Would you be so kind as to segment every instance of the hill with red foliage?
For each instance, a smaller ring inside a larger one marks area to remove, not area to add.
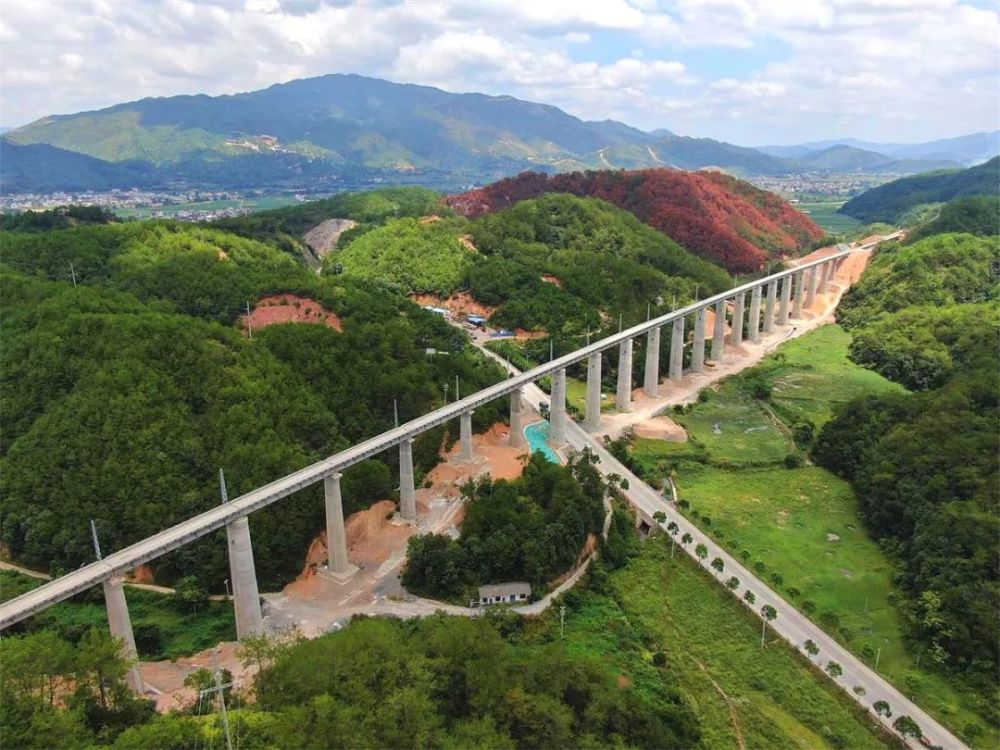
[[[526,172],[471,191],[446,197],[445,202],[458,213],[472,217],[502,209],[519,201],[550,192],[566,192],[577,196],[599,198],[631,212],[645,223],[666,234],[694,253],[720,263],[730,271],[744,273],[760,270],[769,259],[793,255],[825,235],[820,227],[777,195],[759,189],[745,182],[718,172],[688,172],[669,169],[650,169],[633,171],[594,171],[567,173],[552,176],[533,172]]]

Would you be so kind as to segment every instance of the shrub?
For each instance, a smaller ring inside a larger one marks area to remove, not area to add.
[[[795,469],[801,467],[802,463],[802,460],[799,454],[795,453],[790,453],[785,456],[783,463],[787,469]]]

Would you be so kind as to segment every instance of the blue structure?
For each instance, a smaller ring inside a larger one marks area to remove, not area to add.
[[[549,461],[559,465],[561,461],[558,455],[549,444],[550,423],[545,420],[540,420],[529,425],[523,430],[528,442],[532,453],[538,451],[542,452]]]

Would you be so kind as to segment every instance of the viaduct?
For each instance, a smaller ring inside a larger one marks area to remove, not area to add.
[[[744,339],[757,343],[761,335],[802,316],[803,308],[811,305],[816,294],[825,291],[850,250],[843,244],[830,256],[747,283],[634,326],[461,399],[229,501],[225,479],[220,470],[221,505],[129,546],[97,560],[0,605],[0,631],[97,584],[103,585],[110,629],[121,641],[128,657],[137,657],[122,581],[127,571],[225,526],[227,537],[238,639],[264,631],[248,519],[251,513],[321,480],[324,485],[329,560],[320,573],[344,581],[357,570],[348,560],[340,482],[343,469],[398,445],[400,473],[400,513],[405,522],[417,521],[412,451],[413,439],[426,430],[456,418],[460,419],[460,460],[473,460],[472,415],[475,409],[501,397],[510,396],[510,445],[525,446],[523,388],[551,375],[550,438],[556,448],[566,444],[566,367],[587,360],[587,380],[584,429],[595,431],[600,424],[602,352],[618,346],[619,360],[616,406],[623,411],[631,405],[634,339],[646,335],[643,388],[650,397],[658,397],[661,332],[670,325],[669,381],[682,379],[686,319],[693,318],[690,372],[704,372],[707,340],[711,340],[710,357],[718,362],[725,350],[727,309],[732,302],[730,345],[739,345]],[[133,689],[143,690],[137,667],[128,676]],[[713,330],[707,331],[707,310],[715,312]]]

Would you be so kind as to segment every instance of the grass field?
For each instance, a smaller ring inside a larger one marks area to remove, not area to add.
[[[820,428],[837,404],[857,394],[901,389],[896,385],[851,363],[846,356],[849,335],[837,326],[826,326],[788,343],[756,367],[721,383],[708,400],[673,418],[688,428],[690,439],[687,445],[637,439],[632,452],[653,480],[674,468],[680,498],[691,505],[684,511],[737,555],[743,553],[765,581],[777,572],[785,597],[872,666],[878,653],[879,671],[959,735],[970,722],[985,730],[988,724],[974,713],[984,705],[920,661],[906,643],[893,577],[894,563],[865,532],[853,490],[848,484],[820,467],[785,468],[783,458],[789,451],[806,458],[789,436],[791,426],[808,420]],[[756,401],[740,384],[748,378],[761,378],[771,387],[769,402]],[[1000,747],[1000,737],[993,729],[976,740],[976,747]],[[765,424],[770,416],[769,429],[747,433],[754,423]]]
[[[228,602],[208,602],[203,610],[189,614],[182,613],[174,605],[170,595],[126,587],[125,591],[140,658],[147,660],[171,659],[192,654],[216,645],[221,641],[231,641],[236,639],[235,623],[232,605]],[[92,627],[107,629],[108,625],[106,612],[100,587],[96,587],[81,597],[55,605],[25,622],[27,630],[50,629],[73,642]],[[10,571],[0,571],[0,600],[7,600],[41,584],[41,581]]]
[[[116,209],[115,213],[124,218],[135,218],[144,219],[149,218],[155,214],[163,214],[169,217],[183,211],[211,211],[240,207],[254,211],[271,209],[300,203],[294,197],[277,195],[243,199],[206,201],[171,204],[160,206]]]
[[[577,378],[567,377],[566,384],[566,397],[568,406],[576,409],[581,415],[585,413],[586,397],[586,382]],[[615,394],[606,389],[602,389],[601,410],[604,411],[614,409]]]
[[[570,650],[598,656],[641,691],[656,691],[662,684],[665,676],[649,662],[654,651],[663,650],[667,657],[666,673],[698,714],[703,736],[699,748],[739,748],[739,736],[747,748],[885,748],[888,739],[872,730],[873,723],[852,701],[782,641],[771,635],[765,648],[760,649],[760,623],[738,600],[707,577],[685,554],[672,559],[664,536],[646,542],[639,557],[609,577],[610,596],[586,592],[568,598],[565,631]],[[550,617],[557,634],[559,617]]]
[[[844,201],[836,201],[832,202],[800,203],[795,206],[830,234],[844,234],[852,232],[861,226],[862,222],[852,217],[836,212],[843,205]]]

